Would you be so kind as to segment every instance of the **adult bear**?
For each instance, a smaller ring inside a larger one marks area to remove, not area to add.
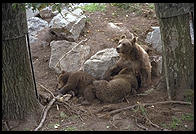
[[[126,36],[121,36],[121,39],[120,39],[117,47],[116,50],[119,54],[120,58],[114,66],[107,70],[104,76],[104,79],[109,80],[111,79],[111,76],[115,76],[116,75],[124,68],[129,67],[127,68],[132,68],[137,78],[139,86],[139,88],[147,88],[151,83],[151,65],[150,61],[149,56],[145,50],[138,44],[136,42],[136,37],[135,37],[131,40],[127,39]]]

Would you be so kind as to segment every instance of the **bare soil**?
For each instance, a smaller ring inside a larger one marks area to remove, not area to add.
[[[113,110],[129,106],[140,103],[145,103],[165,101],[167,100],[167,94],[166,89],[160,86],[158,86],[147,95],[130,96],[118,103],[112,104],[104,104],[96,102],[89,106],[82,105],[73,99],[70,100],[70,105],[78,109],[74,112],[70,112],[66,107],[59,103],[55,103],[49,111],[45,122],[40,131],[97,131],[120,131],[118,130],[127,131],[148,131],[161,131],[161,129],[155,127],[148,122],[147,118],[155,124],[167,130],[179,130],[183,131],[188,130],[194,130],[194,120],[182,118],[187,114],[194,116],[194,99],[192,105],[170,104],[160,104],[144,107],[146,108],[138,107],[134,109],[125,110],[115,114],[109,115],[108,113]],[[91,52],[89,57],[96,53],[98,51],[107,48],[116,47],[117,44],[113,41],[112,36],[107,30],[102,28],[109,22],[118,23],[122,23],[122,25],[127,27],[130,31],[139,37],[139,43],[144,45],[147,33],[151,30],[151,26],[159,26],[158,19],[154,16],[156,12],[144,5],[145,10],[149,11],[149,13],[143,13],[139,15],[135,13],[118,8],[107,3],[107,7],[105,11],[85,12],[88,20],[85,28],[77,42],[87,38],[89,39],[85,44],[91,46]],[[49,68],[49,62],[51,50],[49,46],[44,47],[39,44],[33,44],[31,47],[32,56],[36,82],[41,84],[51,91],[54,92],[56,88],[57,80],[57,73]],[[31,130],[37,126],[32,126],[30,127],[26,126],[24,127],[15,127],[11,129],[12,131],[17,130]],[[180,97],[176,100],[187,101],[184,97],[183,93],[178,93]],[[38,92],[45,92],[37,83],[37,88]],[[153,83],[158,83],[160,78],[156,78]],[[56,128],[54,124],[58,124]]]

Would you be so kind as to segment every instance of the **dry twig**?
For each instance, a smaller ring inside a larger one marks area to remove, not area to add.
[[[145,130],[147,130],[149,129],[144,126],[139,124],[138,125],[137,119],[138,118],[135,118],[135,122],[138,127]]]
[[[44,86],[41,84],[37,82],[38,85],[44,89],[51,94],[53,98],[55,98],[54,94],[48,89]]]
[[[61,95],[57,95],[59,96],[55,97],[50,101],[45,110],[42,118],[40,123],[38,127],[33,130],[36,131],[37,131],[42,127],[47,115],[48,111],[56,100],[57,98],[61,97]]]
[[[177,101],[165,101],[163,102],[148,103],[143,103],[144,106],[149,106],[159,104],[172,104],[170,103],[175,104],[190,105],[191,105],[191,102]],[[137,104],[130,106],[118,109],[114,110],[108,113],[110,114],[114,114],[122,111],[131,109],[137,107],[135,106],[139,106],[141,104]]]

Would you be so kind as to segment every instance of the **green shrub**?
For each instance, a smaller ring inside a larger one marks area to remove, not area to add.
[[[93,4],[88,4],[81,7],[78,7],[85,11],[93,12],[98,11],[104,11],[106,7],[106,5],[105,4],[95,3],[91,3]]]

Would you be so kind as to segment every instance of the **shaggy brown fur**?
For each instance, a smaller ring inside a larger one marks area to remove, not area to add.
[[[160,74],[158,70],[158,64],[156,60],[156,57],[161,54],[158,53],[152,48],[146,45],[140,45],[148,54],[149,56],[152,68],[151,69],[151,77],[154,78],[159,76]]]
[[[111,76],[117,75],[122,69],[128,67],[128,68],[132,68],[139,82],[141,81],[140,87],[144,88],[150,85],[151,81],[151,66],[149,57],[145,50],[140,46],[136,43],[136,39],[135,36],[132,40],[126,39],[126,36],[122,36],[121,39],[120,41],[119,39],[119,45],[116,49],[120,56],[120,58],[114,66],[112,67],[107,71],[106,72],[104,76],[106,77],[103,77],[107,80],[111,79]]]
[[[62,72],[59,77],[58,80],[59,93],[63,94],[63,95],[67,93],[72,90],[76,95],[77,96],[83,96],[86,100],[91,101],[94,99],[95,95],[95,93],[93,93],[93,88],[92,84],[95,79],[95,78],[87,73],[82,71],[70,72],[62,71]]]
[[[95,86],[96,97],[103,102],[113,103],[114,102],[118,102],[118,101],[123,99],[126,95],[131,94],[132,91],[132,94],[135,94],[135,90],[137,87],[138,86],[136,77],[135,76],[129,69],[129,71],[126,70],[128,69],[123,69],[120,73],[112,78],[113,79],[109,81],[103,80],[98,80],[93,82],[94,88]],[[128,71],[129,73],[127,73]]]

